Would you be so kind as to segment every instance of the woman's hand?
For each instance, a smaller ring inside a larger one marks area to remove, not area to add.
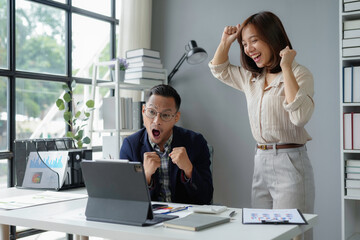
[[[289,46],[287,46],[287,47],[280,51],[280,55],[281,59],[280,63],[280,67],[284,70],[284,68],[290,68],[290,70],[294,59],[296,55],[297,54],[295,50],[289,48]]]
[[[284,80],[285,88],[284,86],[285,96],[286,102],[289,103],[293,102],[299,89],[299,86],[292,70],[292,64],[296,55],[296,51],[291,49],[290,49],[288,45],[287,47],[280,51],[280,55],[281,59],[280,64],[282,71]]]
[[[225,27],[223,32],[221,41],[227,44],[231,45],[237,38],[240,33],[240,24],[235,25],[237,26],[227,26]]]
[[[237,26],[229,26],[225,27],[222,36],[220,43],[211,62],[211,63],[215,65],[224,63],[228,58],[228,53],[232,43],[233,43],[240,33],[240,24],[235,25]]]

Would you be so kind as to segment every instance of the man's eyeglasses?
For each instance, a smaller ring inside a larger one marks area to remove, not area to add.
[[[177,114],[173,114],[169,112],[165,112],[161,113],[156,111],[155,109],[151,108],[145,108],[145,114],[148,118],[153,119],[158,115],[156,114],[160,114],[160,116],[162,120],[167,122],[168,121],[172,120],[175,116]]]

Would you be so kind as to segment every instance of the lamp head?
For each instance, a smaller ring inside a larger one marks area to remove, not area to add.
[[[202,48],[198,47],[196,42],[195,40],[191,40],[185,47],[187,54],[186,59],[188,63],[194,65],[194,64],[198,64],[202,62],[207,58],[207,54],[205,50]]]
[[[185,60],[186,59],[189,64],[198,64],[202,62],[207,58],[207,54],[205,50],[202,48],[198,47],[196,41],[192,40],[185,46],[185,48],[186,52],[184,53],[174,68],[168,76],[168,82],[169,84],[171,80],[174,75],[178,70]]]

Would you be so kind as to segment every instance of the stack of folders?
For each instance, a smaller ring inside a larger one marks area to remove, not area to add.
[[[343,149],[346,150],[360,150],[360,113],[358,112],[349,112],[343,114]]]
[[[360,197],[360,159],[347,159],[349,160],[345,160],[345,177],[346,175],[345,184],[345,188],[346,196]]]
[[[230,218],[228,217],[213,216],[208,214],[202,214],[195,213],[188,215],[185,217],[175,219],[167,221],[163,223],[165,227],[174,228],[193,231],[198,231],[211,227],[221,224],[226,223],[230,221]]]
[[[343,26],[343,36],[342,45],[343,57],[349,57],[360,56],[360,19],[355,19],[357,20],[348,20],[344,21]],[[360,2],[357,3],[360,5]]]
[[[346,103],[359,103],[360,101],[360,66],[345,66],[343,70],[343,102]]]
[[[155,86],[155,85],[162,84],[166,78],[166,72],[161,62],[160,56],[160,52],[155,50],[141,48],[139,49],[130,50],[126,52],[126,58],[129,66],[125,73],[125,83],[140,84]]]

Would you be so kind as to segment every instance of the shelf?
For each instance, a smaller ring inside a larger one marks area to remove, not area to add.
[[[350,150],[346,149],[348,150],[343,150],[343,153],[360,153],[360,150]]]
[[[342,106],[347,107],[347,106],[352,107],[360,107],[360,102],[355,102],[357,103],[342,103]]]
[[[344,196],[344,199],[347,200],[360,200],[360,197],[352,196]]]
[[[342,61],[357,61],[355,60],[360,61],[360,56],[353,56],[349,57],[342,57]]]
[[[138,84],[124,83],[120,83],[119,86],[120,89],[135,90],[140,90],[149,89],[153,87],[155,85],[149,84],[150,85]],[[115,88],[117,84],[116,82],[102,82],[97,84],[98,87],[102,87]]]
[[[360,196],[348,196],[344,195],[346,192],[346,176],[345,170],[346,166],[345,159],[360,159],[360,149],[354,150],[349,150],[343,149],[344,135],[344,124],[343,113],[360,112],[360,102],[344,103],[343,100],[344,89],[343,82],[343,73],[345,67],[360,66],[360,55],[358,56],[355,52],[351,53],[357,56],[344,57],[343,54],[344,21],[360,20],[360,9],[357,11],[345,12],[343,11],[344,5],[344,0],[339,0],[339,41],[339,61],[340,59],[339,67],[340,73],[339,77],[340,93],[340,132],[340,150],[341,154],[340,159],[340,165],[341,177],[340,181],[341,187],[341,240],[360,240]]]

